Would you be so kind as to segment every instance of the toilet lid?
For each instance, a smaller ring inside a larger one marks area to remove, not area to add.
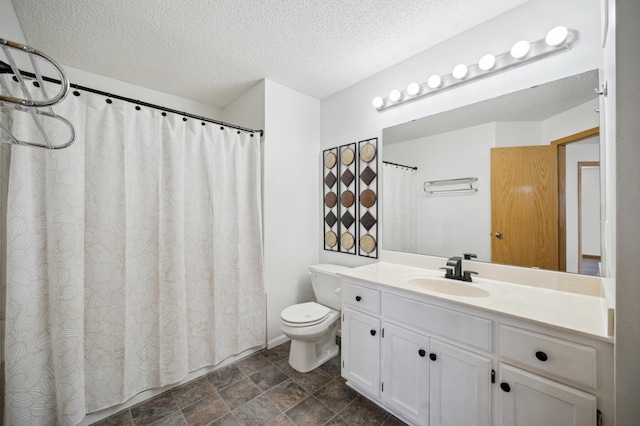
[[[328,316],[331,310],[327,307],[314,302],[308,302],[290,306],[284,309],[281,313],[282,320],[290,323],[299,324],[316,323],[321,321]]]

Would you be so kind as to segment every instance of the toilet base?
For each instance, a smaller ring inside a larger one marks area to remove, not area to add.
[[[331,325],[330,330],[324,338],[319,342],[311,342],[293,339],[291,340],[291,344],[289,358],[289,365],[297,371],[304,373],[308,372],[318,367],[338,354],[339,348],[336,342],[336,335],[338,323],[337,322]]]
[[[321,353],[317,353],[315,344],[311,342],[307,342],[292,340],[289,359],[290,366],[299,372],[306,373],[316,368],[337,355],[339,351],[339,348],[335,343],[332,347],[324,348]]]

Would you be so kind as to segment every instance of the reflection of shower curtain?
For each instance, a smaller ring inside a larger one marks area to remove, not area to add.
[[[415,170],[383,163],[383,242],[385,250],[399,251],[415,253],[417,249],[416,190],[416,174]]]
[[[79,140],[60,152],[14,146],[9,187],[6,365],[7,418],[10,424],[77,424],[87,413],[125,401],[140,391],[181,381],[188,372],[212,364],[265,342],[265,309],[261,237],[260,138],[189,119],[144,108],[138,111],[130,103],[115,101],[109,105],[102,96],[82,92],[81,97],[69,96],[55,111],[75,124]],[[15,114],[14,131],[28,135],[31,122],[27,114]]]

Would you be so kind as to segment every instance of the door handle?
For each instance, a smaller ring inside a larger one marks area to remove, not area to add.
[[[501,239],[503,238],[503,234],[500,232],[496,232],[495,234],[496,238]]]

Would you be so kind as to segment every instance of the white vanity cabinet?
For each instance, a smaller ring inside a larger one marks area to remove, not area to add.
[[[487,426],[491,424],[491,359],[440,341],[436,339],[431,339],[431,353],[432,359],[430,373],[430,425],[466,425]]]
[[[384,336],[382,340],[382,369],[381,400],[386,404],[417,424],[427,424],[428,419],[429,395],[430,342],[428,337],[410,331],[390,323],[383,323]]]
[[[345,379],[361,388],[373,396],[378,397],[380,366],[380,319],[349,309],[342,309],[342,374]]]
[[[429,332],[430,326],[443,333],[463,338],[468,336],[473,345],[489,345],[490,321],[429,305],[360,285],[343,282],[342,363],[342,374],[352,386],[407,421],[420,425],[467,425],[489,426],[491,417],[491,359],[437,339]],[[447,325],[432,323],[433,318],[453,321]],[[421,317],[426,312],[427,318]],[[375,354],[376,349],[381,356]]]
[[[613,348],[610,342],[565,330],[456,303],[452,303],[417,292],[353,278],[343,278],[342,359],[342,374],[349,385],[409,424],[436,426],[442,425],[515,426],[542,425],[579,426],[613,425]]]
[[[568,425],[572,426],[597,424],[597,397],[591,393],[597,389],[597,352],[595,347],[501,324],[499,328],[500,341],[498,350],[501,361],[499,368],[500,388],[500,425],[524,426],[546,424]],[[514,364],[523,368],[512,367],[508,364]],[[589,390],[588,393],[575,387]],[[555,378],[550,380],[541,375]]]
[[[378,397],[380,388],[380,352],[381,324],[379,316],[380,312],[380,291],[360,286],[342,284],[342,321],[341,334],[342,376],[373,397]]]
[[[570,426],[597,425],[597,400],[595,396],[579,390],[508,365],[501,364],[499,368],[500,382],[500,425],[521,426],[555,425]]]

